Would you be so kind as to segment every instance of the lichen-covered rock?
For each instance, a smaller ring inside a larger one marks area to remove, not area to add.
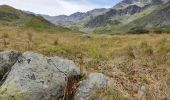
[[[18,98],[22,100],[22,99],[31,100],[46,100],[59,99],[64,93],[65,85],[67,84],[67,80],[68,76],[76,76],[80,74],[80,71],[72,61],[63,59],[58,57],[47,57],[43,55],[35,53],[29,52],[25,52],[19,57],[17,61],[12,68],[7,78],[3,84],[0,88],[0,98],[10,99],[9,100]]]
[[[18,57],[22,54],[16,51],[6,51],[4,52],[0,52],[0,83],[4,80],[6,75],[8,74],[5,74],[9,72],[11,68],[15,63],[18,59]]]
[[[75,100],[84,100],[91,95],[92,92],[98,89],[102,89],[107,87],[109,80],[109,78],[104,75],[100,73],[93,73],[89,75],[87,79],[80,82],[79,85],[79,86],[75,94]]]

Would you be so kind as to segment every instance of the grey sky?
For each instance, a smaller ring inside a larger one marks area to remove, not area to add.
[[[85,11],[91,10],[95,8],[108,8],[113,6],[116,2],[121,1],[119,0],[0,0],[0,4],[6,4],[15,7],[15,8],[30,11],[36,13],[42,14],[55,15],[59,15],[64,14],[68,15],[78,11],[83,12],[87,12]]]

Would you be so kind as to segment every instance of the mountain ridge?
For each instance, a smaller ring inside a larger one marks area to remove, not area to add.
[[[123,0],[111,8],[107,9],[97,9],[84,13],[78,12],[73,14],[69,16],[63,15],[52,17],[47,17],[49,18],[42,16],[46,19],[52,22],[57,25],[59,25],[70,28],[75,28],[83,31],[88,33],[90,32],[94,32],[102,30],[100,29],[105,29],[100,32],[106,33],[105,32],[105,30],[108,30],[108,32],[118,33],[113,31],[116,29],[115,28],[120,29],[122,27],[129,26],[127,25],[133,23],[133,21],[140,20],[141,17],[139,16],[144,16],[148,14],[147,9],[148,9],[152,9],[152,11],[156,10],[169,3],[170,0]],[[139,18],[133,18],[134,16],[138,16]],[[124,31],[125,33],[131,29],[126,29],[128,30]],[[97,12],[99,14],[94,14],[93,12]],[[145,14],[143,15],[139,14],[141,13]],[[111,29],[109,29],[105,27],[109,27]],[[126,21],[127,18],[127,23]],[[150,11],[151,14],[151,10]],[[130,22],[129,20],[130,18]],[[120,27],[118,27],[119,25]],[[135,27],[134,25],[133,27]],[[153,25],[152,27],[154,27]],[[114,28],[112,28],[113,26]],[[130,27],[126,27],[128,28]],[[141,28],[143,28],[142,26]]]
[[[167,4],[169,4],[169,0],[164,1],[162,0],[151,0],[150,3],[145,3],[147,4],[142,7],[141,7],[137,5],[131,5],[132,2],[130,2],[130,5],[122,9],[113,9],[109,11],[110,13],[107,12],[107,13],[100,16],[98,16],[90,21],[86,25],[86,27],[91,28],[95,28],[95,32],[103,33],[107,32],[108,33],[115,33],[113,34],[122,33],[126,33],[130,31],[132,27],[133,27],[139,26],[139,27],[143,29],[149,29],[144,27],[141,27],[139,25],[144,22],[150,22],[150,20],[152,21],[152,19],[145,21],[146,20],[141,21],[141,23],[134,24],[133,25],[135,26],[132,26],[133,20],[135,22],[137,20],[141,20],[143,16],[147,16],[147,14],[149,14],[153,11],[159,9]],[[153,9],[150,13],[145,13],[143,12],[147,12],[148,9]],[[136,19],[136,18],[133,19],[134,16],[142,16],[140,17]],[[162,16],[166,16],[164,12],[162,15],[161,13],[160,19]],[[131,19],[130,23],[125,21],[129,19]],[[157,26],[153,25],[151,26],[153,27],[149,27],[153,29],[153,28]],[[169,22],[167,18],[165,21],[165,22]],[[99,23],[102,21],[100,21],[101,19],[104,23]],[[120,5],[123,1],[117,4]],[[113,30],[119,30],[119,32],[115,31]],[[129,0],[130,1],[136,1],[134,0]],[[143,13],[143,15],[142,15],[139,13]],[[124,0],[124,1],[128,1],[128,0]],[[124,21],[126,22],[122,22],[122,20]],[[158,27],[156,28],[160,28],[162,27]],[[131,26],[131,28],[128,27]],[[117,6],[116,4],[115,7]],[[124,31],[121,30],[123,29]],[[98,20],[99,18],[100,20]],[[169,25],[168,27],[170,27]],[[124,24],[125,23],[127,24]]]
[[[59,25],[64,26],[70,28],[78,26],[76,25],[77,23],[83,21],[81,22],[86,21],[90,20],[90,19],[102,14],[103,14],[109,10],[105,8],[101,8],[99,9],[94,9],[90,11],[84,12],[77,12],[70,15],[64,15],[54,16],[42,15],[44,18],[56,25]]]

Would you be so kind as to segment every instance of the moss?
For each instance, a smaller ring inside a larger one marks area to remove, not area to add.
[[[145,76],[141,76],[140,79],[143,83],[148,83],[147,77]]]

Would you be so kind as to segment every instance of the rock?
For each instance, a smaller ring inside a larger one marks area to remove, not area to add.
[[[83,100],[90,96],[90,94],[94,91],[98,89],[102,89],[107,87],[109,80],[109,78],[104,75],[100,73],[93,73],[89,75],[87,79],[80,82],[79,85],[79,86],[75,94],[75,100]]]
[[[80,74],[80,71],[72,61],[63,59],[58,57],[47,57],[43,55],[36,53],[29,52],[25,52],[19,57],[17,61],[12,68],[7,78],[0,88],[0,99],[2,98],[9,99],[9,100],[18,98],[22,100],[22,99],[35,100],[47,100],[58,99],[63,96],[65,87],[66,83],[67,85],[67,80],[68,76],[76,76]]]
[[[146,87],[145,86],[141,86],[139,90],[138,89],[138,94],[141,96],[145,96],[146,94]]]
[[[12,66],[14,65],[18,58],[18,57],[22,54],[16,51],[6,51],[4,52],[0,52],[0,82],[2,82],[5,78],[6,77],[8,72],[10,71]]]

